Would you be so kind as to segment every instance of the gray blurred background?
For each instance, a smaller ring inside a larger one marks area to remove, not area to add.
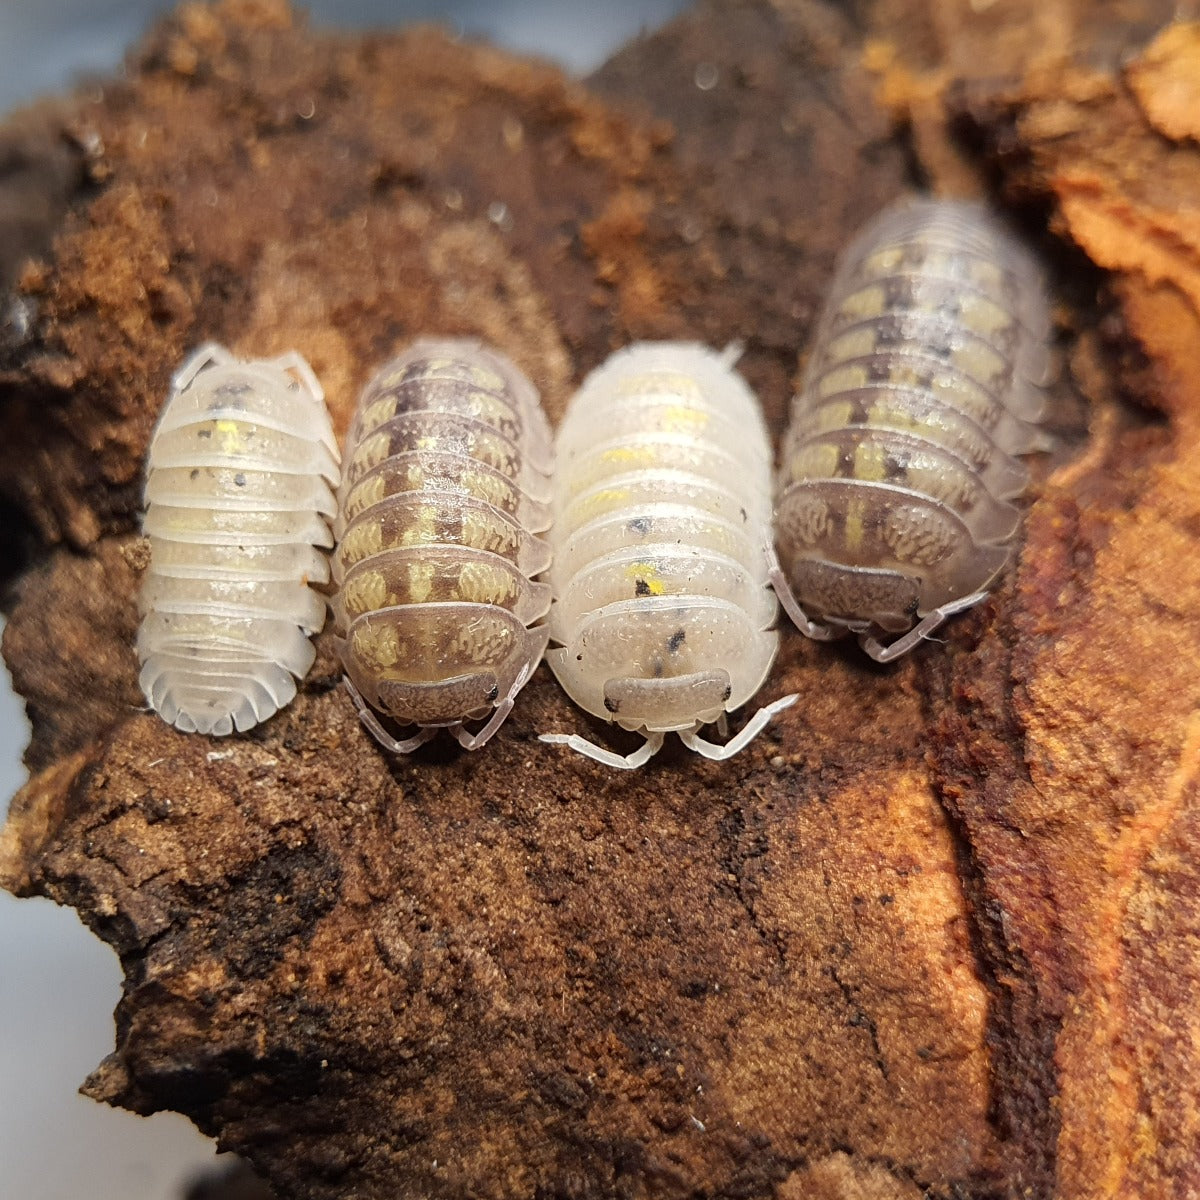
[[[73,913],[41,900],[16,900],[0,891],[0,1197],[21,1200],[179,1200],[188,1181],[213,1163],[213,1146],[185,1120],[171,1113],[144,1119],[78,1097],[76,1088],[113,1045],[112,1011],[120,994],[120,974],[115,955],[82,927]],[[316,0],[307,6],[315,24],[350,28],[395,27],[421,20],[441,20],[463,34],[557,61],[572,73],[585,74],[625,41],[664,22],[687,6],[686,0]],[[124,54],[156,15],[174,6],[162,0],[0,0],[0,115],[41,95],[63,90],[82,77],[119,72]],[[25,778],[20,758],[29,733],[22,710],[3,671],[0,689],[0,812]]]
[[[298,6],[309,10],[313,24],[346,28],[393,28],[417,21],[440,21],[471,37],[485,38],[508,48],[555,60],[568,70],[582,75],[601,62],[622,42],[662,23],[687,6],[685,0],[479,0],[314,0]],[[82,72],[109,72],[118,69],[126,49],[134,43],[156,14],[170,11],[175,5],[163,0],[0,0],[0,113],[40,93],[62,89]]]

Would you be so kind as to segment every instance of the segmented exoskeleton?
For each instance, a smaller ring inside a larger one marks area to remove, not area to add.
[[[782,603],[803,633],[821,640],[856,632],[865,650],[879,662],[895,659],[915,646],[949,616],[979,602],[1012,553],[1019,515],[1011,500],[1027,485],[1027,468],[1014,457],[1048,445],[1038,427],[1049,364],[1049,316],[1041,274],[1031,254],[979,204],[926,200],[886,210],[848,248],[823,311],[782,450],[776,517],[777,546],[782,568],[772,574]],[[885,633],[904,634],[887,646],[878,639]]]
[[[611,766],[634,769],[660,749],[667,731],[677,731],[686,745],[709,758],[724,759],[741,750],[794,695],[767,706],[725,747],[701,740],[696,730],[750,700],[766,678],[777,649],[776,601],[766,584],[771,507],[770,448],[758,401],[731,367],[735,354],[720,355],[697,343],[640,343],[615,354],[588,377],[572,401],[557,437],[550,631],[555,643],[546,659],[565,690],[586,711],[645,734],[646,744],[625,758],[575,735],[542,735],[542,741],[562,743]]]
[[[198,350],[179,370],[149,446],[144,531],[150,541],[150,561],[139,598],[142,620],[137,640],[141,688],[158,715],[184,731],[218,735],[250,729],[290,702],[315,656],[309,637],[324,625],[326,601],[309,586],[329,579],[328,559],[320,548],[333,545],[329,526],[339,474],[337,449],[320,385],[303,359],[293,352],[269,361],[242,362],[212,343]]]
[[[536,534],[548,528],[551,437],[535,388],[510,360],[472,340],[420,340],[381,370],[363,391],[348,439],[336,530],[334,618],[347,682],[366,728],[392,753],[408,753],[446,726],[467,750],[480,747],[497,731],[546,648],[547,628],[537,623],[550,607],[550,586],[532,580],[549,565],[550,547]],[[373,709],[400,724],[421,727],[404,741],[389,734]],[[472,735],[462,723],[491,714],[484,727]]]

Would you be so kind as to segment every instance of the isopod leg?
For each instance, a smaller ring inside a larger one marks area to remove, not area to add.
[[[275,365],[284,371],[293,371],[306,386],[318,401],[323,401],[325,397],[324,391],[311,367],[303,357],[296,351],[291,351],[273,360]]]
[[[396,755],[406,755],[412,752],[435,736],[437,732],[437,727],[422,728],[412,737],[404,740],[396,739],[389,734],[349,678],[345,677],[344,682],[357,710],[361,722],[383,748]]]
[[[472,751],[481,747],[497,732],[512,710],[516,696],[525,684],[531,672],[531,665],[527,663],[522,669],[507,695],[500,701],[488,722],[475,734],[469,734],[461,724],[451,727],[453,735],[464,749]]]
[[[987,598],[988,592],[981,591],[959,599],[932,611],[907,633],[896,641],[886,646],[871,635],[860,636],[860,644],[865,652],[880,663],[891,662],[909,652],[922,640],[929,637],[946,619],[978,604]]]
[[[722,366],[728,369],[733,369],[742,356],[745,350],[745,344],[741,341],[736,339],[727,343],[720,355],[719,360]]]
[[[665,737],[662,733],[646,734],[646,740],[640,748],[627,756],[622,756],[588,741],[579,734],[540,734],[538,739],[545,743],[565,745],[580,754],[613,768],[627,770],[640,768],[661,749]]]
[[[794,704],[799,698],[798,694],[791,694],[761,708],[740,732],[730,741],[724,745],[718,745],[702,739],[693,731],[680,731],[679,736],[685,746],[704,757],[714,761],[724,761],[739,753],[763,730],[775,715]]]
[[[212,363],[223,365],[237,361],[233,355],[222,346],[214,342],[209,342],[200,346],[182,365],[172,378],[172,385],[175,391],[183,391],[205,367]]]
[[[814,641],[832,641],[844,636],[845,630],[813,621],[804,613],[781,568],[774,546],[767,542],[763,547],[767,562],[768,580],[785,612],[802,634]]]

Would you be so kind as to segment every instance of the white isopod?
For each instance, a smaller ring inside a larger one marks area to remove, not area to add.
[[[334,492],[339,480],[338,452],[321,388],[307,363],[294,352],[272,360],[241,362],[220,346],[209,343],[194,353],[178,372],[149,446],[144,531],[150,542],[150,560],[140,597],[141,624],[137,640],[141,687],[153,710],[182,731],[218,735],[250,729],[290,702],[316,656],[309,637],[323,626],[327,603],[311,586],[329,580],[326,549],[333,544],[328,520],[336,511]]]
[[[740,751],[776,714],[798,698],[790,695],[765,707],[724,747],[703,740],[696,731],[747,702],[763,684],[777,651],[776,602],[768,584],[771,513],[771,449],[757,398],[732,368],[737,351],[719,354],[697,343],[639,343],[614,355],[588,377],[570,405],[557,437],[550,636],[556,644],[546,659],[565,691],[586,711],[645,735],[645,744],[625,758],[574,735],[542,735],[616,768],[639,768],[659,749],[670,730],[695,752],[720,761]]]

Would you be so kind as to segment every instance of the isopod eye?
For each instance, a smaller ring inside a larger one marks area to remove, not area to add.
[[[499,689],[498,685],[493,685],[489,692],[487,694],[487,701],[493,704],[497,701],[499,694]]]

